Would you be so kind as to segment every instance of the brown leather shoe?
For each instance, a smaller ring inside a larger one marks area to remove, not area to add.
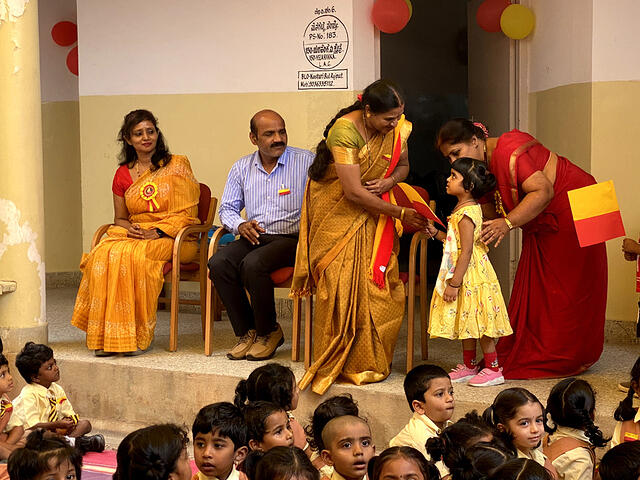
[[[276,330],[265,336],[257,336],[253,345],[246,353],[246,359],[253,361],[266,360],[273,357],[277,348],[284,343],[283,331],[278,323]]]
[[[238,360],[245,359],[247,353],[254,344],[256,340],[256,330],[250,330],[243,336],[238,338],[236,345],[227,353],[227,357],[232,360]]]

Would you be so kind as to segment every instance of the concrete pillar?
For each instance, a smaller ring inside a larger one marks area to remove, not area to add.
[[[38,0],[18,0],[10,2],[0,2],[0,280],[17,282],[15,291],[0,296],[0,333],[6,353],[14,353],[20,350],[26,341],[47,342],[47,329],[45,302],[44,232],[42,141],[38,22]]]

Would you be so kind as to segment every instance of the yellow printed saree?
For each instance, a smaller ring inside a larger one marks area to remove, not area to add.
[[[163,285],[163,265],[172,258],[173,238],[183,226],[199,223],[197,212],[199,187],[186,157],[173,155],[168,164],[154,171],[146,171],[125,191],[125,200],[131,223],[137,223],[144,229],[159,228],[169,236],[151,240],[128,239],[126,229],[118,226],[111,226],[99,244],[88,254],[84,254],[80,265],[83,275],[77,296],[71,323],[87,333],[87,348],[92,349],[102,349],[108,352],[125,352],[148,348],[153,338],[156,320],[157,300]],[[151,181],[157,186],[156,203],[150,212],[150,202],[142,198],[141,187]],[[183,245],[181,261],[188,262],[195,258],[197,246],[195,241]]]
[[[378,218],[360,206],[346,199],[334,163],[328,167],[323,181],[309,181],[302,209],[300,233],[291,296],[303,296],[313,291],[315,295],[314,348],[315,360],[300,382],[300,388],[304,389],[311,384],[314,392],[323,394],[338,377],[358,385],[383,380],[388,376],[399,329],[403,318],[405,299],[404,287],[398,277],[397,251],[399,246],[396,237],[392,254],[385,273],[387,279],[382,289],[371,280],[370,267]],[[394,139],[393,131],[383,136],[378,134],[366,144],[353,124],[345,119],[338,119],[330,131],[326,142],[337,164],[359,164],[362,182],[382,178],[387,170]],[[401,134],[404,149],[411,130],[410,122],[404,122]]]

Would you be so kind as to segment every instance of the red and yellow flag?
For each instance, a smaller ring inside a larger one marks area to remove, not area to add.
[[[612,180],[573,190],[567,192],[580,246],[584,247],[604,242],[611,239],[624,236],[625,232]]]

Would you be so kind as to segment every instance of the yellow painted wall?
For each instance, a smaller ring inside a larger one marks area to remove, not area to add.
[[[613,179],[627,235],[636,239],[640,234],[640,150],[637,143],[640,138],[640,121],[638,121],[638,106],[640,106],[640,81],[615,81],[593,83],[592,110],[592,172],[600,182]],[[607,242],[609,269],[609,289],[607,315],[607,319],[634,321],[637,317],[637,303],[638,297],[635,291],[635,263],[624,261],[621,251],[621,238]]]
[[[586,171],[591,172],[592,93],[592,83],[579,83],[561,86],[547,90],[537,92],[529,94],[529,132],[550,149],[561,155],[566,157]]]
[[[529,123],[531,132],[547,146],[593,174],[599,182],[613,179],[627,235],[636,238],[640,235],[640,197],[638,193],[640,178],[637,141],[640,137],[640,123],[637,118],[640,101],[640,81],[626,82],[600,82],[572,84],[529,94]],[[635,264],[624,260],[621,253],[621,238],[607,242],[609,273],[607,319],[633,321],[637,319],[637,295],[635,291]]]
[[[111,184],[117,161],[118,147],[116,137],[124,115],[134,108],[147,108],[154,113],[173,153],[189,156],[195,175],[200,181],[209,185],[214,195],[221,197],[230,166],[239,158],[256,150],[248,138],[250,117],[262,108],[273,108],[285,118],[290,146],[313,149],[318,142],[326,125],[339,109],[354,102],[355,94],[351,91],[302,92],[267,93],[154,95],[118,96],[80,96],[81,161],[82,167],[82,227],[83,249],[87,251],[93,234],[98,226],[113,221]]]
[[[79,114],[79,101],[61,101],[42,103],[43,154],[44,200],[45,226],[45,263],[47,272],[69,272],[78,270],[82,251],[82,222]]]

